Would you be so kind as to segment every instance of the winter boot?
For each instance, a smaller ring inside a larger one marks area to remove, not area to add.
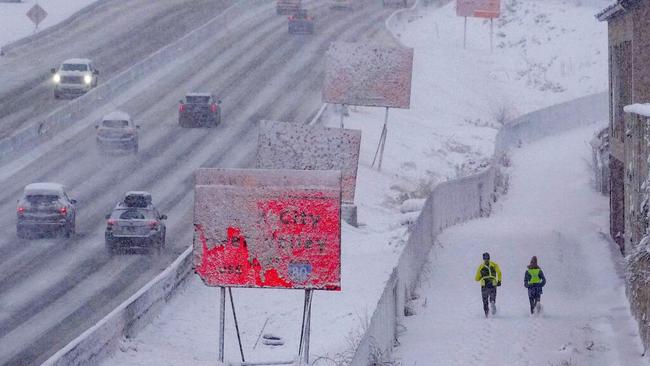
[[[542,310],[542,307],[541,302],[538,301],[536,304],[535,308],[535,312],[536,314],[540,314]]]
[[[490,306],[491,314],[494,315],[496,314],[496,307],[495,302],[490,302]]]

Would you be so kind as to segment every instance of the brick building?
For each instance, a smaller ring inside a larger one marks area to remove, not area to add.
[[[599,20],[608,22],[609,53],[610,115],[609,134],[610,155],[609,159],[610,177],[610,234],[623,251],[628,247],[637,243],[639,238],[639,215],[641,182],[646,178],[643,174],[646,169],[647,144],[644,142],[646,129],[638,122],[645,119],[624,112],[625,106],[637,103],[650,102],[650,0],[618,0],[596,16]]]

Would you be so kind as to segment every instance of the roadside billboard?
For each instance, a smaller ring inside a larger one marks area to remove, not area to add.
[[[341,255],[340,242],[341,172],[335,171],[258,170],[223,169],[199,169],[195,175],[194,238],[194,269],[207,286],[340,290]]]
[[[364,43],[333,42],[326,54],[326,64],[325,79],[322,100],[327,103],[397,108],[410,108],[410,101],[413,59],[413,49],[409,48],[385,47]]]
[[[348,203],[354,202],[361,138],[361,131],[348,129],[331,128],[294,123],[262,120],[260,124],[256,162],[257,168],[266,169],[326,170],[340,170],[342,175],[342,201]]]
[[[497,18],[500,16],[500,0],[457,0],[457,5],[456,7],[457,15],[463,17]]]

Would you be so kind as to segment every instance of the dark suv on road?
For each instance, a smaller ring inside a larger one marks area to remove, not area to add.
[[[118,203],[111,213],[106,216],[107,220],[107,224],[105,232],[105,243],[108,253],[112,255],[119,250],[143,249],[149,252],[161,253],[165,245],[166,227],[163,220],[167,219],[166,215],[161,215],[152,203],[151,194],[147,192],[131,191],[133,192],[127,192],[123,202]]]
[[[221,110],[220,105],[221,101],[217,100],[212,94],[206,93],[187,93],[184,101],[181,99],[179,107],[179,125],[182,127],[217,127],[221,122]]]
[[[63,185],[56,183],[33,183],[25,186],[22,198],[18,200],[16,229],[18,238],[27,238],[34,234],[55,233],[67,237],[71,237],[75,234],[76,212],[76,200],[69,198]]]
[[[314,18],[308,14],[307,10],[303,9],[299,9],[288,18],[288,30],[289,34],[314,34]]]

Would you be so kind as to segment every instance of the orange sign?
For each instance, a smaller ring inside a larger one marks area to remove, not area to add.
[[[463,17],[497,18],[499,17],[500,13],[500,0],[457,0],[457,15]]]

